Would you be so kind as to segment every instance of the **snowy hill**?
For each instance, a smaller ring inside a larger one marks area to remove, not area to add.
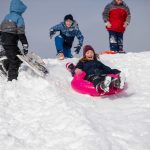
[[[23,65],[20,70],[18,81],[9,83],[4,79],[0,77],[0,150],[150,150],[150,145],[149,141],[150,137],[150,64],[149,57],[150,59],[150,52],[145,52],[141,53],[134,53],[111,55],[101,55],[101,61],[110,66],[122,70],[126,75],[128,86],[124,92],[118,95],[103,97],[93,97],[86,95],[82,95],[77,93],[71,89],[70,82],[72,78],[69,72],[66,71],[65,64],[68,62],[72,62],[76,63],[78,60],[77,58],[60,61],[56,59],[45,59],[50,73],[49,77],[47,79],[43,79],[34,74],[32,71]]]

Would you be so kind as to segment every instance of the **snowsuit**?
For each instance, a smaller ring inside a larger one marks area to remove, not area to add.
[[[96,85],[104,81],[105,78],[107,74],[118,74],[122,71],[120,71],[116,69],[111,69],[110,67],[106,66],[101,62],[97,60],[87,60],[83,58],[83,59],[80,60],[77,64],[75,68],[78,68],[84,71],[85,72],[86,72],[85,80],[87,80],[93,83],[94,85],[95,88],[96,86]]]
[[[10,13],[7,15],[5,17],[1,24],[1,28],[2,34],[1,36],[2,44],[6,52],[6,55],[8,59],[4,61],[4,65],[6,69],[8,72],[8,81],[12,81],[13,79],[17,79],[18,75],[18,70],[21,63],[21,62],[16,55],[21,53],[18,47],[18,41],[20,40],[22,44],[28,44],[27,39],[25,33],[25,27],[24,20],[22,16],[26,9],[27,8],[21,0],[12,0],[10,4]]]
[[[79,41],[79,45],[82,46],[83,44],[84,37],[83,36],[80,30],[79,29],[78,25],[75,20],[70,28],[68,28],[66,27],[64,22],[62,22],[59,24],[51,28],[50,30],[53,30],[55,32],[59,31],[60,33],[59,35],[55,37],[55,44],[57,52],[58,53],[59,53],[63,52],[65,57],[71,58],[73,57],[71,53],[71,50],[75,36],[76,36]]]
[[[128,7],[125,2],[119,5],[116,4],[115,0],[112,1],[112,2],[107,5],[106,6],[103,12],[103,19],[105,23],[110,22],[112,26],[110,28],[106,27],[109,33],[110,50],[116,51],[120,51],[123,50],[123,34],[125,30],[125,27],[123,27],[124,23],[125,23],[129,24],[131,19],[130,9]]]

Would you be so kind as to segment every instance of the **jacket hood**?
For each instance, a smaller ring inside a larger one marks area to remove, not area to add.
[[[24,13],[27,8],[27,6],[20,0],[12,0],[10,4],[10,12],[15,12],[19,14],[20,14]]]

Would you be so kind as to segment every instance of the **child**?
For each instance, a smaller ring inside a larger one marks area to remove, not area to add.
[[[109,92],[109,87],[111,83],[112,79],[109,75],[108,77],[107,74],[120,74],[120,78],[114,80],[114,86],[117,88],[123,88],[124,84],[124,79],[122,74],[121,71],[120,71],[116,69],[112,69],[104,64],[98,60],[98,56],[95,52],[92,46],[88,45],[85,45],[83,49],[83,58],[81,58],[75,67],[74,67],[72,63],[68,65],[68,70],[70,70],[74,76],[74,74],[78,75],[82,73],[83,70],[86,73],[85,80],[91,81],[98,92],[101,88],[104,92]],[[122,81],[121,79],[122,77]]]
[[[57,25],[51,28],[50,29],[50,39],[52,38],[55,33],[59,31],[60,33],[59,35],[55,37],[55,44],[57,52],[57,55],[60,60],[62,60],[65,58],[63,57],[71,58],[73,57],[71,53],[71,50],[75,36],[78,38],[79,44],[75,47],[73,48],[77,48],[75,50],[76,55],[77,54],[79,53],[81,48],[83,44],[83,40],[84,38],[80,30],[79,29],[77,22],[74,20],[72,15],[70,14],[69,14],[64,17],[64,21]]]
[[[18,76],[18,70],[21,64],[21,61],[18,59],[17,54],[21,54],[20,50],[18,47],[18,41],[20,40],[22,44],[23,48],[23,52],[22,52],[24,55],[28,53],[28,44],[27,39],[25,33],[25,27],[24,20],[22,16],[22,13],[24,13],[27,7],[24,4],[21,0],[12,0],[10,6],[10,13],[7,15],[5,17],[1,24],[1,37],[2,45],[5,51],[4,52],[6,53],[1,53],[1,56],[5,54],[7,58],[7,59],[3,61],[3,67],[8,73],[8,81],[12,81],[14,79],[16,80]]]
[[[109,38],[110,50],[113,51],[120,53],[124,52],[123,49],[123,35],[126,28],[129,25],[131,18],[130,10],[126,4],[123,0],[114,0],[106,6],[103,12],[103,19],[106,25],[106,27],[109,33]]]

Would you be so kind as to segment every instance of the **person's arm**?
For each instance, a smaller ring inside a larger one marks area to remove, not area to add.
[[[54,30],[56,33],[56,31],[60,31],[62,29],[63,23],[59,23],[61,24],[58,24],[50,28],[50,30]]]
[[[102,14],[104,22],[107,28],[111,28],[112,25],[111,24],[109,20],[109,13],[111,6],[111,4],[110,4],[106,5],[106,7],[104,9],[103,13]]]
[[[28,46],[29,48],[27,38],[25,34],[25,27],[24,20],[21,16],[18,20],[17,25],[17,33],[20,41],[21,41],[23,48],[23,54],[27,54],[28,52]]]
[[[84,37],[81,32],[79,28],[78,27],[76,34],[76,36],[79,42],[79,44],[82,48]]]
[[[76,31],[76,36],[79,42],[77,46],[73,47],[75,48],[75,51],[73,51],[77,54],[79,54],[80,51],[83,44],[84,37],[78,27]]]
[[[62,29],[63,23],[61,23],[59,24],[54,26],[49,29],[50,39],[52,39],[52,38],[55,34],[57,31],[61,31]]]
[[[110,4],[107,4],[109,5],[105,5],[107,6],[105,7],[103,12],[102,15],[104,21],[106,24],[109,20],[109,14],[110,8]]]
[[[21,40],[22,45],[27,44],[28,46],[28,42],[25,34],[25,27],[24,20],[21,16],[18,20],[17,25],[17,32],[20,42]]]
[[[101,62],[100,63],[100,69],[102,69],[105,74],[117,74],[121,72],[122,71],[120,71],[117,69],[112,69],[109,67],[105,65]]]
[[[75,69],[75,74],[79,75],[80,74],[82,73],[83,69],[83,62],[79,61],[76,66]]]
[[[125,29],[127,26],[128,24],[129,26],[131,19],[131,13],[129,7],[125,4],[127,3],[123,2],[125,9],[127,12],[127,17],[125,22],[124,25]]]
[[[128,26],[129,25],[131,20],[131,13],[129,7],[127,7],[127,11],[128,15],[126,19],[125,24],[126,22]]]

